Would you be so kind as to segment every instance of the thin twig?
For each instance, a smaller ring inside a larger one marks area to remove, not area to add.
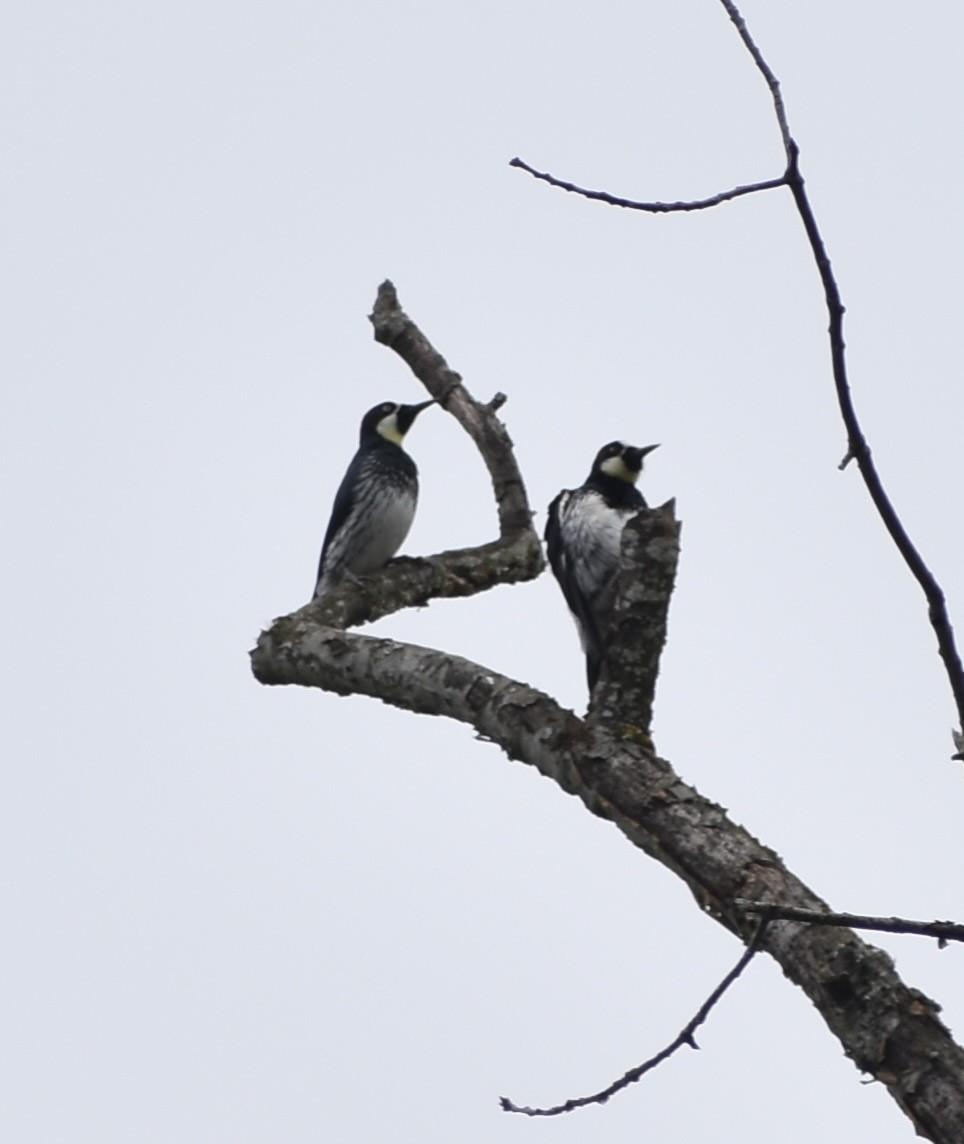
[[[707,998],[694,1016],[671,1043],[643,1063],[630,1070],[606,1088],[592,1095],[570,1099],[559,1105],[543,1108],[516,1105],[506,1097],[500,1098],[500,1106],[504,1111],[524,1114],[531,1117],[546,1117],[560,1115],[588,1105],[605,1103],[609,1098],[638,1080],[684,1046],[698,1049],[694,1034],[697,1028],[705,1022],[712,1010],[730,987],[744,971],[758,951],[768,922],[768,918],[760,917],[745,951],[737,962]]]
[[[792,164],[795,150],[795,145],[790,132],[787,116],[779,82],[767,63],[752,37],[740,12],[732,0],[720,0],[723,6],[766,82],[771,94],[788,164]]]
[[[847,377],[843,331],[843,308],[838,287],[798,168],[796,152],[788,174],[788,184],[802,220],[823,284],[830,321],[829,329],[834,380],[841,413],[848,435],[848,456],[855,459],[871,498],[888,532],[927,600],[929,618],[937,638],[939,652],[944,662],[957,709],[960,725],[964,728],[964,673],[942,589],[912,541],[885,490],[858,420]]]
[[[933,627],[958,714],[959,725],[964,731],[964,667],[957,647],[942,588],[916,548],[883,487],[854,406],[847,373],[843,321],[845,309],[826,249],[813,212],[799,166],[799,148],[791,133],[779,81],[761,53],[733,0],[720,1],[765,81],[770,92],[788,166],[781,178],[741,186],[705,199],[671,203],[633,201],[600,191],[590,191],[535,169],[517,157],[509,163],[552,185],[595,201],[650,213],[702,210],[743,195],[787,185],[801,218],[822,283],[828,312],[832,371],[840,411],[847,435],[847,451],[840,469],[855,460],[873,503],[894,544],[925,595],[930,623]]]
[[[897,917],[889,918],[856,914],[824,912],[779,904],[736,899],[733,904],[744,911],[768,920],[784,920],[804,922],[814,924],[901,934],[925,936],[937,938],[939,947],[943,948],[951,941],[964,942],[964,925],[948,921],[921,922]]]
[[[855,459],[875,507],[898,550],[926,596],[930,621],[934,629],[957,709],[960,725],[964,730],[964,667],[957,649],[943,591],[913,543],[885,491],[857,417],[848,380],[843,329],[844,308],[830,261],[811,206],[799,165],[799,147],[790,132],[778,80],[762,56],[733,0],[720,0],[768,86],[774,103],[775,112],[788,161],[786,180],[805,229],[823,286],[830,321],[829,330],[833,376],[840,409],[848,440],[847,453],[841,468],[851,459]]]
[[[649,202],[632,200],[618,197],[603,191],[592,191],[559,179],[546,172],[540,172],[516,156],[508,165],[526,171],[534,177],[560,189],[577,194],[582,197],[618,207],[651,213],[669,213],[702,210],[742,196],[786,185],[785,175],[778,178],[740,186],[700,200],[668,202]]]

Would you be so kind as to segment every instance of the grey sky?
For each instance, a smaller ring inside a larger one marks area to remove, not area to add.
[[[854,471],[836,472],[846,445],[834,405],[819,284],[788,196],[773,191],[696,216],[651,219],[583,202],[506,167],[512,155],[587,185],[644,198],[689,198],[780,173],[781,152],[766,91],[717,2],[406,4],[7,2],[0,39],[4,228],[3,451],[8,494],[5,689],[7,703],[0,1135],[13,1142],[613,1142],[909,1140],[912,1130],[880,1087],[864,1084],[803,997],[761,959],[720,1007],[699,1043],[606,1107],[539,1124],[500,1114],[496,1097],[547,1103],[597,1088],[669,1041],[740,952],[672,877],[554,787],[458,728],[358,700],[257,687],[245,656],[261,625],[307,600],[332,497],[370,404],[422,396],[398,359],[372,342],[366,316],[383,277],[479,398],[508,392],[504,414],[540,513],[560,486],[578,484],[605,440],[661,441],[644,477],[651,502],[675,495],[684,525],[682,567],[656,709],[656,743],[686,779],[723,804],[838,909],[962,919],[964,783],[949,757],[953,712],[919,594],[893,553]],[[743,11],[782,83],[810,189],[844,294],[853,389],[887,486],[964,626],[959,448],[961,422],[960,5],[748,1]],[[583,707],[583,661],[560,594],[548,575],[530,585],[392,618],[375,629],[465,654]],[[495,518],[480,462],[455,424],[433,409],[407,438],[424,490],[408,554],[488,540]],[[964,1027],[961,951],[911,939],[885,940],[907,981],[939,1000],[952,1029]]]

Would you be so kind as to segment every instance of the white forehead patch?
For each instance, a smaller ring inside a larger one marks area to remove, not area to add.
[[[379,420],[376,426],[376,431],[386,439],[400,446],[403,440],[403,434],[400,430],[398,424],[397,411],[394,411]]]

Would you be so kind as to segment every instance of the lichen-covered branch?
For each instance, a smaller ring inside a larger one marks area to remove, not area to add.
[[[610,665],[591,714],[582,720],[545,694],[483,666],[445,652],[349,632],[344,629],[441,596],[462,596],[538,575],[544,561],[509,442],[491,406],[479,406],[398,305],[388,284],[380,290],[376,334],[404,356],[435,395],[467,426],[491,471],[500,511],[500,539],[476,548],[394,561],[379,572],[348,583],[271,625],[252,652],[252,670],[261,683],[311,686],[336,694],[366,694],[405,710],[457,719],[578,797],[591,812],[614,823],[630,841],[683,879],[702,908],[746,943],[759,933],[761,902],[823,915],[829,907],[785,867],[780,858],[727,816],[723,809],[687,785],[655,751],[646,733],[678,555],[678,527],[671,506],[638,515],[627,528],[615,590]],[[900,981],[888,956],[846,929],[768,917],[759,944],[805,992],[856,1065],[886,1085],[923,1134],[938,1144],[957,1144],[964,1139],[964,1054],[937,1017],[939,1006]]]
[[[498,510],[501,536],[507,538],[532,527],[532,518],[523,481],[512,450],[512,444],[505,427],[495,414],[506,398],[499,393],[486,405],[480,404],[468,393],[459,374],[452,369],[400,306],[395,288],[389,280],[380,285],[371,317],[376,340],[392,349],[402,357],[429,392],[465,428],[478,448],[491,476]]]
[[[816,912],[827,911],[827,905],[789,871],[778,856],[727,817],[723,809],[686,784],[639,737],[580,719],[544,694],[470,661],[435,650],[318,627],[304,612],[263,635],[253,656],[256,674],[264,682],[313,686],[341,694],[358,693],[379,698],[405,710],[446,716],[467,724],[514,758],[533,766],[583,802],[590,811],[614,823],[633,843],[684,879],[701,907],[746,942],[753,932],[758,915],[737,902],[774,902]],[[856,1065],[886,1085],[925,1135],[939,1144],[958,1144],[964,1137],[964,1053],[938,1018],[939,1006],[901,982],[889,957],[848,930],[782,920],[770,922],[761,945],[805,992]]]
[[[317,687],[334,692],[370,695],[409,711],[446,716],[467,724],[510,756],[531,765],[582,801],[592,812],[613,822],[633,843],[671,869],[687,883],[702,908],[746,942],[755,929],[760,903],[773,902],[815,913],[825,912],[828,906],[788,871],[778,856],[729,819],[722,809],[682,781],[666,761],[657,757],[645,739],[614,721],[580,719],[548,696],[483,666],[439,651],[319,626],[319,615],[331,621],[345,602],[318,603],[276,624],[262,636],[253,655],[254,671],[263,682]],[[776,919],[769,923],[761,945],[807,994],[857,1066],[887,1085],[929,1139],[949,1144],[964,1138],[964,1055],[939,1020],[937,1005],[900,981],[889,958],[850,931]],[[387,568],[391,600],[400,600],[411,566],[434,563],[414,561]],[[343,590],[348,594],[366,591],[364,585]]]
[[[528,581],[539,575],[544,566],[544,558],[537,536],[530,530],[505,539],[470,548],[447,551],[425,558],[399,557],[376,573],[345,581],[336,588],[287,616],[279,618],[262,636],[251,657],[255,674],[260,680],[261,664],[268,662],[259,652],[265,641],[288,639],[294,626],[305,624],[343,629],[370,623],[405,608],[426,606],[433,599],[467,597],[500,585]]]
[[[642,510],[628,522],[622,532],[620,569],[614,581],[607,647],[599,681],[591,698],[590,710],[592,719],[634,727],[645,736],[649,734],[660,659],[666,641],[669,606],[674,586],[679,556],[680,523],[675,516],[675,503],[671,501],[659,508]]]

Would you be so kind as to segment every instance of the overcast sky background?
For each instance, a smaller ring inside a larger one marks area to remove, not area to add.
[[[855,468],[836,471],[846,443],[834,402],[820,286],[788,193],[768,192],[697,215],[656,217],[619,212],[546,187],[506,165],[513,155],[588,186],[639,198],[686,199],[781,173],[783,159],[767,90],[716,1],[486,4],[6,2],[2,19],[3,438],[6,508],[5,723],[0,1136],[12,1142],[483,1142],[910,1141],[913,1130],[880,1086],[865,1083],[802,995],[762,958],[717,1009],[699,1043],[607,1106],[540,1123],[500,1113],[496,1098],[551,1103],[598,1088],[670,1041],[739,954],[737,941],[701,914],[682,884],[557,788],[458,727],[354,698],[256,686],[246,656],[261,626],[307,600],[330,504],[368,406],[422,395],[400,360],[373,342],[366,316],[382,278],[480,399],[505,390],[504,414],[539,513],[560,487],[578,485],[604,441],[662,442],[644,477],[651,502],[677,496],[683,556],[655,714],[658,749],[840,910],[964,919],[964,781],[950,758],[953,709],[921,598],[877,521]],[[964,626],[961,526],[961,4],[746,0],[744,14],[782,84],[810,190],[844,295],[853,392],[888,489]],[[583,663],[561,596],[548,574],[531,584],[391,618],[371,629],[464,654],[584,708]],[[454,422],[432,409],[408,437],[424,488],[408,554],[490,540],[496,521],[481,461]],[[907,982],[940,1000],[951,1028],[964,1035],[964,951],[908,938],[885,940]]]

